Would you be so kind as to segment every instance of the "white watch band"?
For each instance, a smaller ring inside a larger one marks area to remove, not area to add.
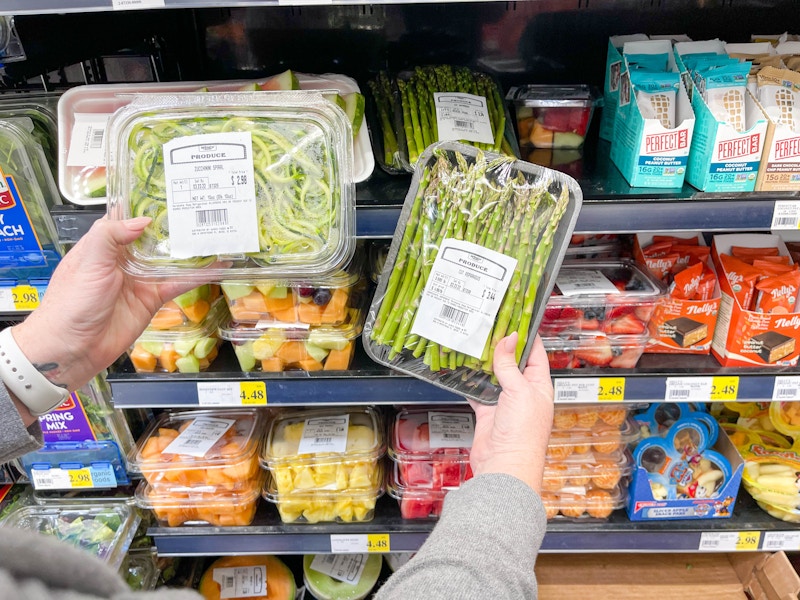
[[[39,371],[34,367],[18,346],[12,334],[10,327],[0,331],[0,378],[6,386],[21,402],[27,406],[31,414],[35,416],[40,416],[52,410],[64,402],[69,395],[69,391],[53,384]]]

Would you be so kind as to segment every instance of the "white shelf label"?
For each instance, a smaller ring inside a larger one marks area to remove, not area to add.
[[[471,448],[474,435],[474,422],[472,414],[460,413],[437,412],[429,411],[428,415],[429,429],[429,444],[431,449],[444,448]]]
[[[772,398],[773,401],[791,401],[800,400],[800,376],[776,376],[773,389]]]
[[[215,568],[212,573],[212,579],[220,585],[220,599],[236,599],[241,598],[264,597],[267,592],[267,570],[266,565],[255,565],[257,566],[226,568]]]
[[[32,468],[31,477],[34,488],[38,490],[61,490],[107,488],[117,488],[117,482],[113,467],[109,464],[94,464],[87,467],[68,469],[64,469],[56,467],[47,469]]]
[[[702,532],[698,550],[701,551],[724,552],[743,551],[753,551],[758,550],[761,532],[753,531],[727,532]]]
[[[108,121],[110,115],[104,114],[76,113],[74,117],[74,122],[71,134],[67,160],[67,166],[82,167],[97,167],[106,165],[106,133]]]
[[[327,417],[314,418],[305,420],[303,432],[298,448],[298,454],[312,454],[322,452],[342,453],[346,451],[349,424],[349,414]]]
[[[555,380],[555,401],[563,403],[593,403],[598,401],[599,383],[599,378],[560,378]]]
[[[777,532],[765,532],[762,548],[765,551],[778,551],[782,550],[791,551],[796,551],[800,550],[800,531],[781,531]]]
[[[197,418],[163,450],[161,454],[180,454],[198,457],[203,457],[236,421],[229,419],[207,418]]]
[[[333,534],[330,536],[331,542],[331,553],[338,554],[367,553],[386,553],[391,552],[390,537],[389,533],[379,533],[377,534]]]
[[[309,567],[314,570],[327,575],[339,581],[352,585],[358,584],[360,580],[369,555],[365,553],[363,554],[316,554]]]
[[[775,201],[771,226],[771,230],[797,230],[800,226],[800,202],[796,201]]]
[[[439,141],[456,141],[463,140],[488,144],[494,144],[494,136],[486,100],[483,96],[461,93],[449,92],[443,93],[435,91],[434,96]]]
[[[161,8],[165,7],[165,0],[112,0],[112,6],[113,10],[133,10],[138,9]]]
[[[713,377],[667,377],[666,382],[665,401],[674,402],[707,402],[711,399],[713,384]]]

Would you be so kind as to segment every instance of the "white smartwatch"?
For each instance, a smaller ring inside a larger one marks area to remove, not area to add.
[[[39,416],[49,412],[64,402],[69,396],[69,391],[52,383],[39,371],[34,367],[18,346],[12,334],[12,329],[8,327],[0,332],[0,378],[10,392],[14,394],[29,410],[32,415]]]

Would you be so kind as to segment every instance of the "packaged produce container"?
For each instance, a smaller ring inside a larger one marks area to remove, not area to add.
[[[582,260],[606,260],[615,259],[619,257],[622,251],[622,246],[617,242],[613,241],[608,243],[582,246],[569,246],[565,254],[565,261]]]
[[[518,87],[512,87],[505,98],[514,104],[517,130],[520,146],[532,146],[538,148],[577,148],[582,146],[590,125],[594,109],[599,103],[599,93],[588,85],[526,85]]]
[[[348,320],[349,308],[362,306],[366,283],[363,273],[365,259],[363,245],[359,245],[359,250],[347,267],[328,277],[318,278],[311,277],[298,280],[285,281],[279,280],[257,280],[238,282],[222,282],[222,288],[233,320],[240,323],[258,323],[260,327],[272,324],[284,326],[296,323],[301,326],[337,326]]]
[[[32,127],[31,135],[42,148],[54,181],[57,175],[57,154],[56,150],[57,138],[57,126],[56,107],[59,94],[19,92],[21,93],[5,93],[0,96],[0,120],[28,119]]]
[[[137,527],[140,519],[134,507],[126,503],[78,504],[67,503],[62,505],[54,504],[44,506],[32,505],[20,507],[12,512],[1,522],[8,535],[13,535],[7,528],[24,529],[55,537],[55,538],[87,551],[108,563],[114,569],[118,569],[124,558]]]
[[[629,417],[620,425],[609,425],[605,423],[597,423],[589,428],[576,427],[569,430],[554,430],[551,435],[547,451],[547,457],[549,461],[563,460],[573,455],[584,455],[590,452],[606,455],[616,453],[624,449],[626,445],[636,441],[640,436],[639,429],[634,421]]]
[[[220,330],[221,339],[231,341],[242,371],[282,372],[288,370],[315,371],[348,370],[352,361],[357,337],[361,333],[365,316],[363,304],[357,308],[349,308],[346,320],[338,326],[309,327],[299,323],[286,327],[270,326],[263,328],[256,325],[238,324],[232,321]]]
[[[182,329],[203,323],[215,301],[221,294],[219,284],[204,284],[180,295],[164,304],[156,313],[147,327],[154,330],[167,330]]]
[[[300,411],[289,411],[280,413],[271,421],[261,458],[262,465],[272,472],[277,493],[284,495],[314,491],[328,491],[378,488],[382,482],[378,468],[378,461],[385,451],[382,422],[378,412],[372,407],[342,407]]]
[[[257,410],[199,410],[161,413],[153,422],[138,442],[129,459],[130,469],[134,472],[140,472],[155,491],[169,493],[175,486],[192,487],[216,486],[229,492],[241,492],[252,488],[259,475],[258,450],[264,430],[264,416]]]
[[[370,596],[381,574],[383,563],[383,555],[374,554],[345,554],[333,555],[329,554],[307,555],[303,556],[303,580],[306,587],[313,597],[318,600],[363,600]]]
[[[400,508],[402,519],[422,519],[437,518],[441,515],[444,499],[448,492],[458,487],[445,487],[417,486],[412,483],[407,483],[397,463],[393,463],[389,468],[387,478],[386,491],[389,496],[397,500]]]
[[[666,296],[666,291],[661,283],[629,259],[564,262],[557,276],[553,293],[548,300],[539,332],[544,337],[565,336],[578,333],[634,336],[646,334],[648,324],[657,303]]]
[[[568,369],[602,367],[615,368],[634,368],[642,354],[650,336],[646,333],[642,335],[580,335],[573,338],[549,337],[542,337],[551,369]]]
[[[474,413],[470,408],[442,407],[438,408],[404,408],[397,413],[391,427],[388,454],[399,466],[399,484],[415,488],[421,487],[431,489],[456,488],[472,476],[469,457],[474,431]]]
[[[616,510],[625,506],[628,499],[628,491],[626,482],[621,482],[611,490],[596,487],[592,484],[581,486],[568,486],[556,491],[542,491],[542,499],[548,520],[559,518],[564,518],[576,520],[586,520],[590,519],[605,520]]]
[[[390,247],[389,243],[383,242],[373,242],[369,247],[369,252],[368,257],[370,278],[373,283],[377,284],[384,268]]]
[[[603,405],[555,405],[553,431],[571,430],[576,428],[584,430],[589,429],[597,425],[606,425],[620,427],[624,425],[630,414],[632,405],[617,404]]]
[[[115,220],[144,215],[154,218],[140,239],[127,246],[122,257],[122,267],[135,276],[158,279],[196,277],[199,270],[209,280],[241,280],[328,276],[349,263],[355,249],[354,230],[355,214],[352,166],[352,130],[345,114],[317,92],[278,92],[266,94],[240,92],[236,94],[213,93],[141,95],[110,118],[109,127],[109,216]]]
[[[599,489],[611,490],[615,488],[623,478],[629,477],[633,469],[631,454],[625,450],[619,450],[609,454],[603,454],[591,452],[580,454],[573,454],[561,460],[548,460],[545,465],[542,490],[553,492],[572,486],[585,486],[590,484]]]
[[[221,484],[181,486],[179,485],[155,489],[146,482],[141,482],[136,491],[136,503],[140,508],[152,510],[161,527],[175,527],[183,525],[244,526],[252,524],[264,481],[263,473],[257,473],[242,482],[246,486],[236,491],[231,491]]]
[[[514,322],[520,333],[517,351],[521,366],[526,362],[561,260],[568,244],[582,198],[577,182],[560,173],[491,153],[483,153],[470,146],[449,142],[431,145],[419,160],[392,242],[387,261],[367,318],[364,340],[366,351],[375,361],[458,394],[488,404],[495,403],[501,390],[491,379],[493,349]],[[452,193],[466,185],[479,205],[472,208],[475,214],[462,212],[459,194]],[[424,248],[426,270],[414,268],[417,261],[406,257],[417,255]],[[538,249],[537,261],[543,268],[527,269]],[[445,228],[445,234],[430,238],[432,230]]]
[[[149,591],[154,590],[161,572],[157,563],[157,552],[152,548],[131,549],[125,557],[119,571],[121,575],[128,585],[133,591]]]
[[[218,354],[218,349],[222,341],[219,336],[218,329],[229,317],[227,306],[222,298],[218,298],[201,323],[186,322],[183,326],[178,326],[165,330],[155,329],[151,326],[144,331],[128,351],[129,356],[136,372],[167,372],[194,373],[207,370]]]
[[[281,520],[285,523],[304,523],[335,522],[346,523],[371,521],[374,516],[374,510],[377,500],[383,493],[383,467],[380,462],[373,467],[371,480],[379,482],[373,487],[361,487],[349,489],[330,490],[318,489],[309,491],[300,489],[296,489],[286,493],[280,493],[272,472],[267,478],[263,493],[264,499],[276,505]]]

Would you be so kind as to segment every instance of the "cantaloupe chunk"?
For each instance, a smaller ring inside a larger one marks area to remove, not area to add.
[[[323,365],[318,361],[312,358],[309,358],[297,361],[298,366],[302,369],[306,371],[314,371],[323,370]]]
[[[282,310],[276,311],[271,311],[271,316],[276,320],[283,322],[293,323],[297,321],[298,317],[298,313],[294,305]]]
[[[130,353],[130,358],[134,367],[137,372],[154,372],[158,358],[145,350],[141,346],[137,344]]]
[[[242,322],[257,321],[263,317],[263,312],[260,312],[247,309],[238,299],[237,301],[230,305],[230,311],[234,320]]]
[[[239,302],[248,310],[261,313],[265,313],[269,311],[265,297],[255,289],[251,293],[238,299]]]
[[[300,341],[287,341],[280,346],[276,353],[277,357],[284,361],[287,365],[291,365],[300,361],[310,358],[304,342]]]
[[[322,323],[323,312],[321,307],[313,303],[300,303],[297,308],[297,317],[300,322],[310,324],[315,324]]]
[[[261,361],[262,371],[267,372],[282,372],[284,369],[284,361],[280,358],[276,356]]]
[[[176,362],[180,356],[171,345],[165,346],[158,359],[161,368],[171,373],[177,370],[177,366]]]
[[[522,119],[517,122],[518,126],[518,131],[519,139],[523,140],[529,137],[532,129],[536,121],[535,117],[527,117],[529,118]]]
[[[344,321],[347,314],[347,307],[349,295],[347,291],[343,288],[338,288],[333,291],[332,296],[322,313],[321,323],[330,324],[336,324]]]
[[[183,307],[183,311],[187,318],[194,323],[201,323],[208,313],[210,309],[210,304],[205,300],[199,299],[193,304]]]
[[[140,452],[141,458],[147,460],[159,456],[161,452],[160,442],[159,442],[157,437],[152,437],[147,439]]]
[[[324,370],[348,370],[353,356],[355,343],[351,341],[342,350],[331,350],[326,359],[324,365]]]
[[[164,330],[183,325],[184,321],[184,314],[178,305],[173,301],[167,301],[157,312],[150,321],[150,325],[153,329]]]
[[[167,439],[172,440],[178,437],[179,432],[173,429],[169,428],[162,427],[157,430],[157,436],[163,438]]]
[[[294,307],[294,300],[291,294],[287,294],[284,298],[270,297],[265,298],[266,309],[268,312],[273,313],[283,311]]]
[[[543,127],[537,120],[533,125],[529,139],[534,146],[541,148],[550,148],[553,146],[554,132]]]

